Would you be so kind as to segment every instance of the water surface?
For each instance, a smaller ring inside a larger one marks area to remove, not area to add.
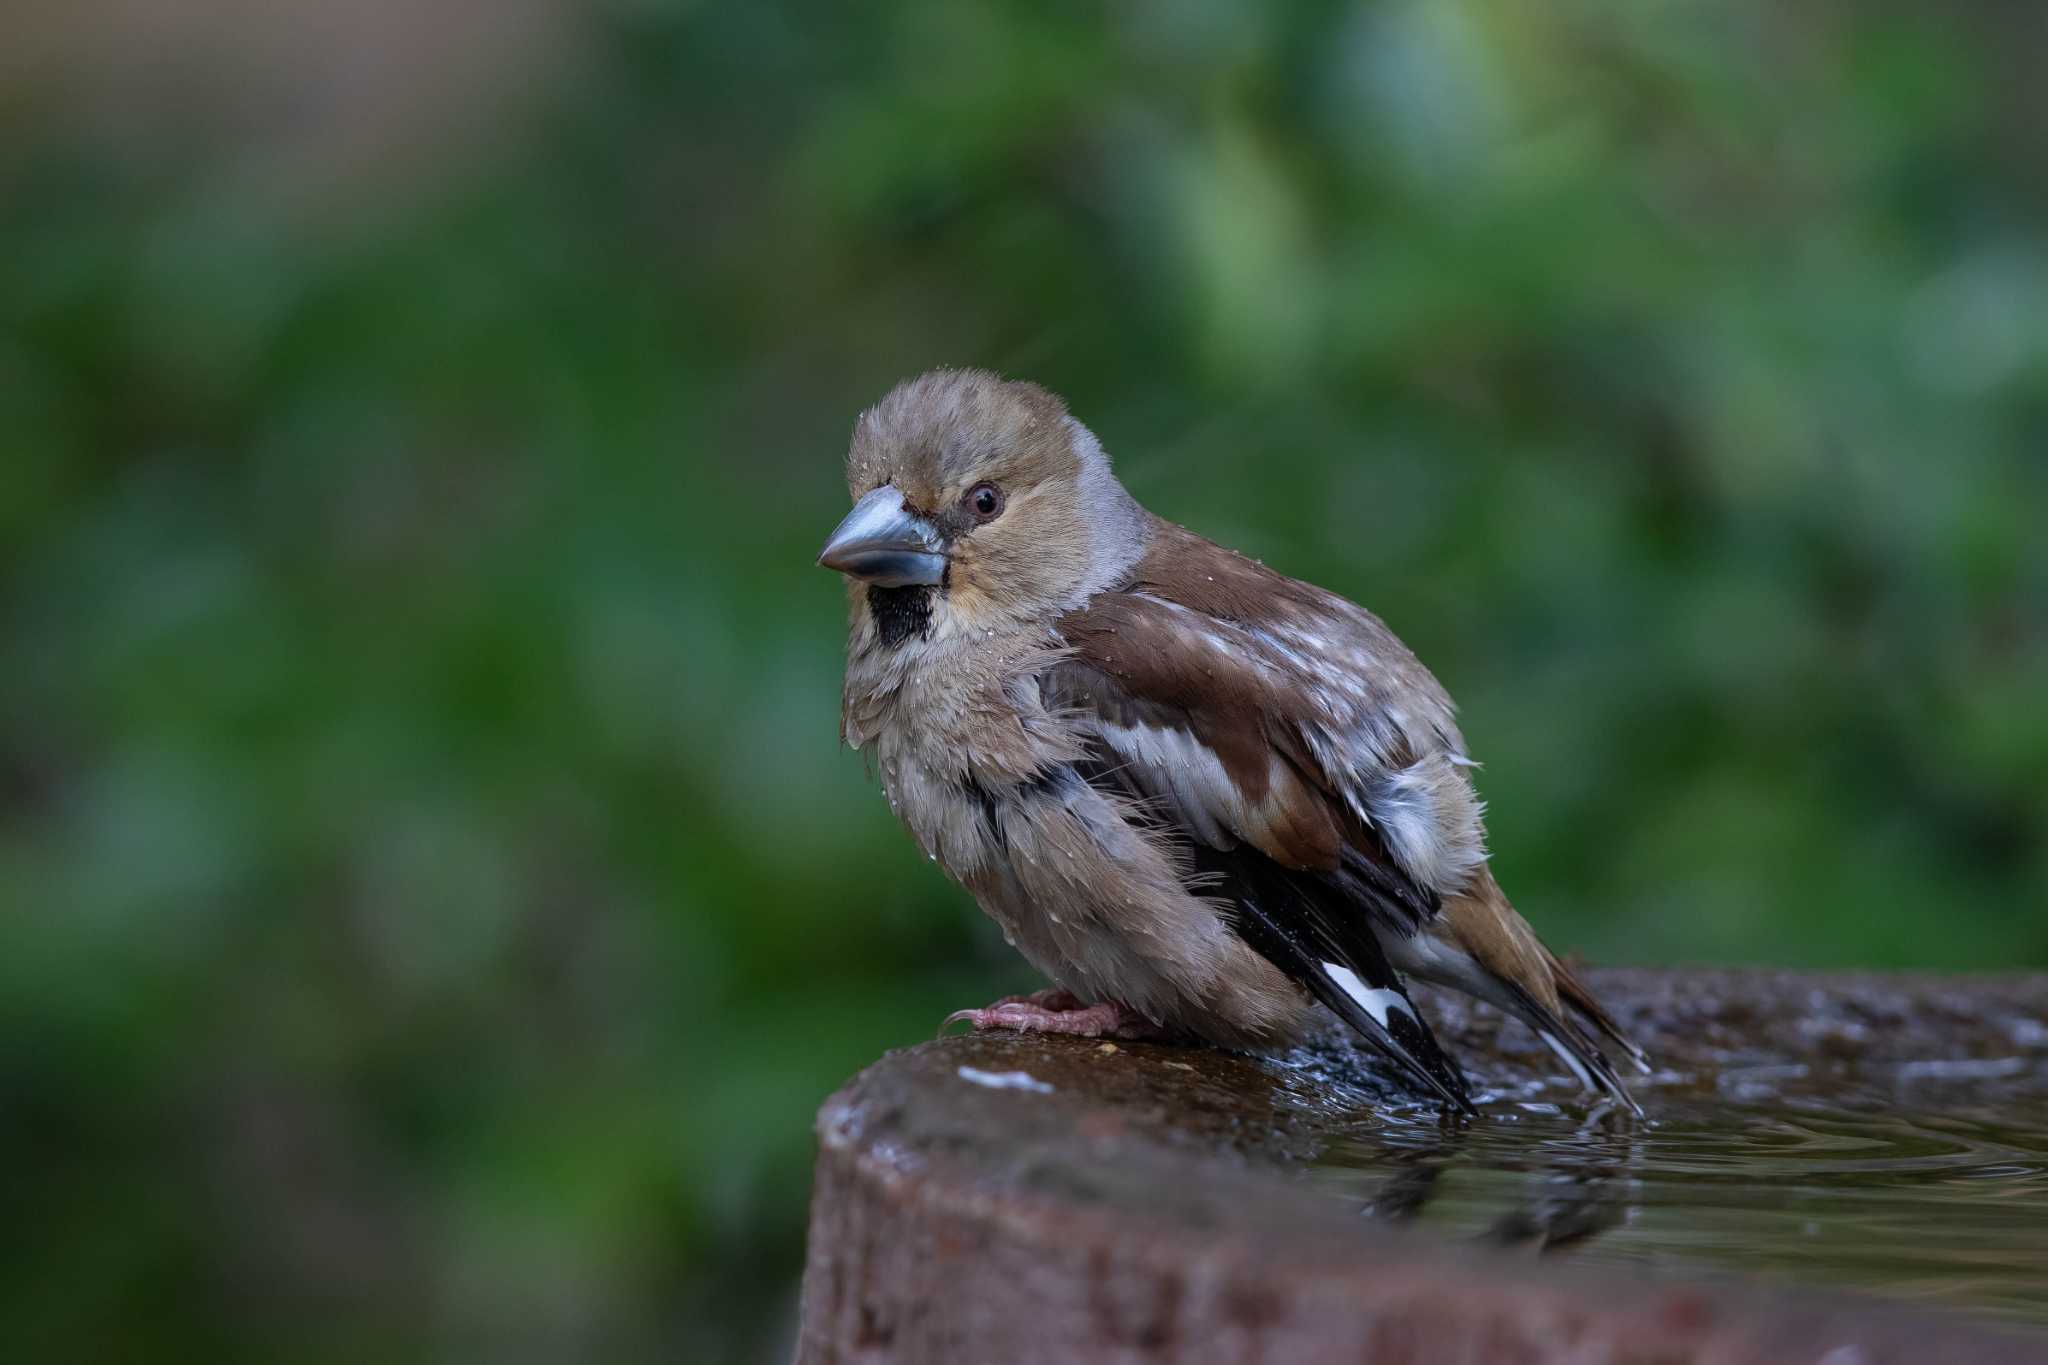
[[[1686,1075],[1666,1073],[1638,1085],[1648,1117],[1585,1108],[1559,1088],[1526,1085],[1492,1092],[1481,1121],[1459,1125],[1420,1108],[1332,1104],[1324,1075],[1291,1090],[1321,1097],[1324,1140],[1308,1178],[1368,1216],[1589,1262],[1713,1275],[1725,1272],[1858,1290],[1910,1305],[1971,1310],[2048,1334],[2048,1058],[2026,1054],[1843,1067],[1798,1063],[1731,1067]]]

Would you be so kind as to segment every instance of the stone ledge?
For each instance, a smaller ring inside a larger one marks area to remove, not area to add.
[[[823,1106],[798,1355],[806,1365],[846,1362],[1458,1362],[1869,1365],[1897,1362],[2048,1359],[2045,1342],[1847,1296],[1777,1290],[1543,1261],[1356,1217],[1295,1177],[1320,1142],[1314,1117],[1264,1063],[1209,1050],[996,1035],[946,1038],[885,1056]],[[1603,972],[1594,983],[1667,1070],[1643,1096],[1654,1114],[1659,1089],[1710,1084],[1718,1069],[1804,1061],[1849,1068],[2010,1053],[2012,1020],[2040,1019],[2048,980],[2026,977],[1936,978],[1770,973]],[[1474,1080],[1492,1086],[1535,1084],[1533,1044],[1518,1043],[1488,1011],[1431,1002],[1447,1040],[1474,1057]]]

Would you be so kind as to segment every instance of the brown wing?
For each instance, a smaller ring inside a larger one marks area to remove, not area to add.
[[[1507,1005],[1572,1060],[1582,1079],[1633,1106],[1598,1047],[1558,1017],[1560,995],[1641,1065],[1641,1056],[1513,910],[1485,867],[1479,807],[1450,701],[1434,678],[1375,616],[1338,597],[1282,575],[1175,527],[1164,526],[1123,592],[1099,596],[1059,625],[1073,653],[1049,675],[1047,694],[1092,716],[1107,768],[1193,843],[1195,863],[1241,902],[1240,927],[1259,950],[1315,990],[1321,945],[1333,944],[1364,965],[1372,999],[1388,1000],[1374,956],[1391,944],[1397,960],[1435,962],[1440,953],[1404,953],[1394,936],[1425,932],[1470,960],[1478,981],[1456,965],[1439,979]]]
[[[1046,704],[1077,716],[1095,754],[1085,776],[1135,798],[1161,831],[1185,846],[1205,892],[1228,901],[1234,926],[1245,940],[1446,1101],[1467,1108],[1462,1076],[1436,1043],[1387,959],[1380,933],[1412,935],[1437,912],[1438,898],[1403,869],[1380,837],[1332,787],[1302,726],[1315,716],[1300,686],[1249,631],[1148,593],[1102,594],[1058,624],[1066,654],[1040,676]]]
[[[1245,847],[1287,870],[1355,886],[1361,909],[1381,914],[1395,932],[1413,933],[1437,913],[1438,896],[1401,868],[1379,833],[1353,810],[1322,770],[1301,728],[1312,716],[1299,689],[1259,657],[1258,641],[1224,622],[1191,623],[1187,609],[1144,594],[1105,594],[1061,620],[1059,631],[1071,652],[1040,677],[1046,703],[1082,713],[1098,745],[1104,775],[1142,800],[1157,817],[1198,845],[1224,854]]]
[[[1242,661],[1242,673],[1269,715],[1285,718],[1292,743],[1306,755],[1303,774],[1381,837],[1389,855],[1419,884],[1447,897],[1462,892],[1485,861],[1480,813],[1452,703],[1436,679],[1376,616],[1339,596],[1282,575],[1177,527],[1162,526],[1128,589],[1133,597],[1168,604],[1180,633],[1194,647],[1213,647]]]

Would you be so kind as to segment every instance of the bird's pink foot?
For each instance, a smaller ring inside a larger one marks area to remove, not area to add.
[[[1070,993],[1056,988],[1021,996],[1005,997],[984,1008],[957,1010],[942,1023],[941,1031],[963,1021],[969,1023],[975,1032],[1001,1029],[1025,1032],[1054,1033],[1093,1038],[1116,1037],[1134,1040],[1158,1039],[1167,1035],[1158,1026],[1114,1000],[1087,1005]]]

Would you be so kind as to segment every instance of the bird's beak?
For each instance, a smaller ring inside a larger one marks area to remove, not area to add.
[[[948,566],[940,537],[929,522],[907,510],[902,493],[893,485],[884,485],[863,496],[827,540],[818,558],[819,565],[882,587],[941,584]]]

